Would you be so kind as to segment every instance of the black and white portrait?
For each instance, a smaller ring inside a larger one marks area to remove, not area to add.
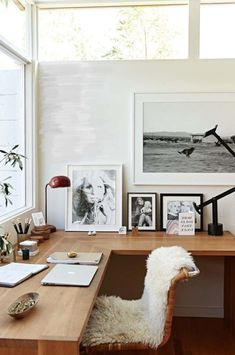
[[[128,193],[128,230],[131,230],[134,225],[140,230],[156,230],[156,194],[152,193],[147,194],[143,193]]]
[[[153,184],[151,183],[183,185],[197,184],[229,184],[234,180],[235,172],[235,127],[232,131],[235,108],[235,95],[228,93],[188,93],[156,94],[135,94],[135,101],[135,183]]]
[[[195,210],[193,206],[193,202],[188,200],[178,200],[174,201],[168,201],[167,204],[167,220],[179,220],[179,213],[190,212],[195,212]]]
[[[83,166],[80,168],[78,167],[71,170],[71,184],[69,213],[71,220],[71,224],[75,230],[77,225],[77,230],[113,230],[113,226],[118,225],[120,228],[120,197],[117,195],[121,186],[120,176],[120,172],[116,167],[110,168],[104,166],[96,167]]]

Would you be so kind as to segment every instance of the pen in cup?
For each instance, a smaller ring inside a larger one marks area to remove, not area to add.
[[[17,220],[19,232],[19,234],[23,234],[23,230],[22,225],[20,218],[17,219]]]
[[[32,219],[30,219],[26,218],[25,221],[24,234],[27,234],[29,230],[29,229]]]
[[[19,233],[19,231],[16,223],[15,222],[14,220],[12,223],[15,230],[18,235]]]

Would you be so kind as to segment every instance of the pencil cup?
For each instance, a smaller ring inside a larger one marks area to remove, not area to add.
[[[29,239],[29,235],[27,234],[17,234],[17,240],[18,250],[20,246],[19,247],[20,242],[24,241],[25,240]]]

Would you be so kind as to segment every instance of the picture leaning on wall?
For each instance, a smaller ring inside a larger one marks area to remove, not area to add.
[[[178,234],[179,213],[190,212],[195,212],[195,228],[198,232],[203,230],[203,210],[201,214],[198,214],[193,205],[194,201],[198,205],[202,204],[203,200],[203,194],[197,193],[161,193],[160,196],[160,230],[175,229],[175,232],[169,234]],[[170,228],[166,228],[170,226]]]
[[[68,231],[118,231],[122,223],[122,165],[67,165],[67,174],[71,181],[71,187],[67,192],[65,229]]]
[[[134,183],[148,185],[158,184],[167,185],[233,185],[235,177],[235,132],[234,123],[235,101],[235,93],[223,93],[135,93],[134,99]]]
[[[128,230],[131,230],[133,226],[137,226],[140,231],[156,231],[156,201],[157,197],[156,193],[128,193],[127,207],[128,213],[127,219],[128,221]]]

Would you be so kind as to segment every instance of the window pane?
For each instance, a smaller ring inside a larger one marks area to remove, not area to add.
[[[24,154],[24,94],[23,77],[24,69],[22,64],[17,64],[9,57],[0,52],[0,149],[8,152],[14,145],[19,144],[19,148],[14,151],[23,154]],[[13,186],[12,194],[10,198],[12,205],[9,203],[7,207],[5,205],[5,201],[3,196],[0,192],[0,219],[10,212],[22,207],[25,205],[25,170],[21,171],[18,167],[19,166],[13,167],[9,164],[5,165],[5,161],[2,161],[3,157],[3,153],[0,153],[0,183],[4,182],[9,183]]]
[[[17,48],[23,51],[26,51],[26,11],[22,9],[21,11],[12,0],[7,1],[0,1],[0,35],[4,37]]]
[[[49,9],[39,9],[39,59],[51,61],[56,60],[88,60],[155,59],[186,58],[188,54],[188,5],[175,6],[171,6],[108,7],[92,8],[60,9],[47,10]]]
[[[200,22],[200,58],[235,58],[235,44],[234,40],[235,32],[235,4],[201,4]]]

